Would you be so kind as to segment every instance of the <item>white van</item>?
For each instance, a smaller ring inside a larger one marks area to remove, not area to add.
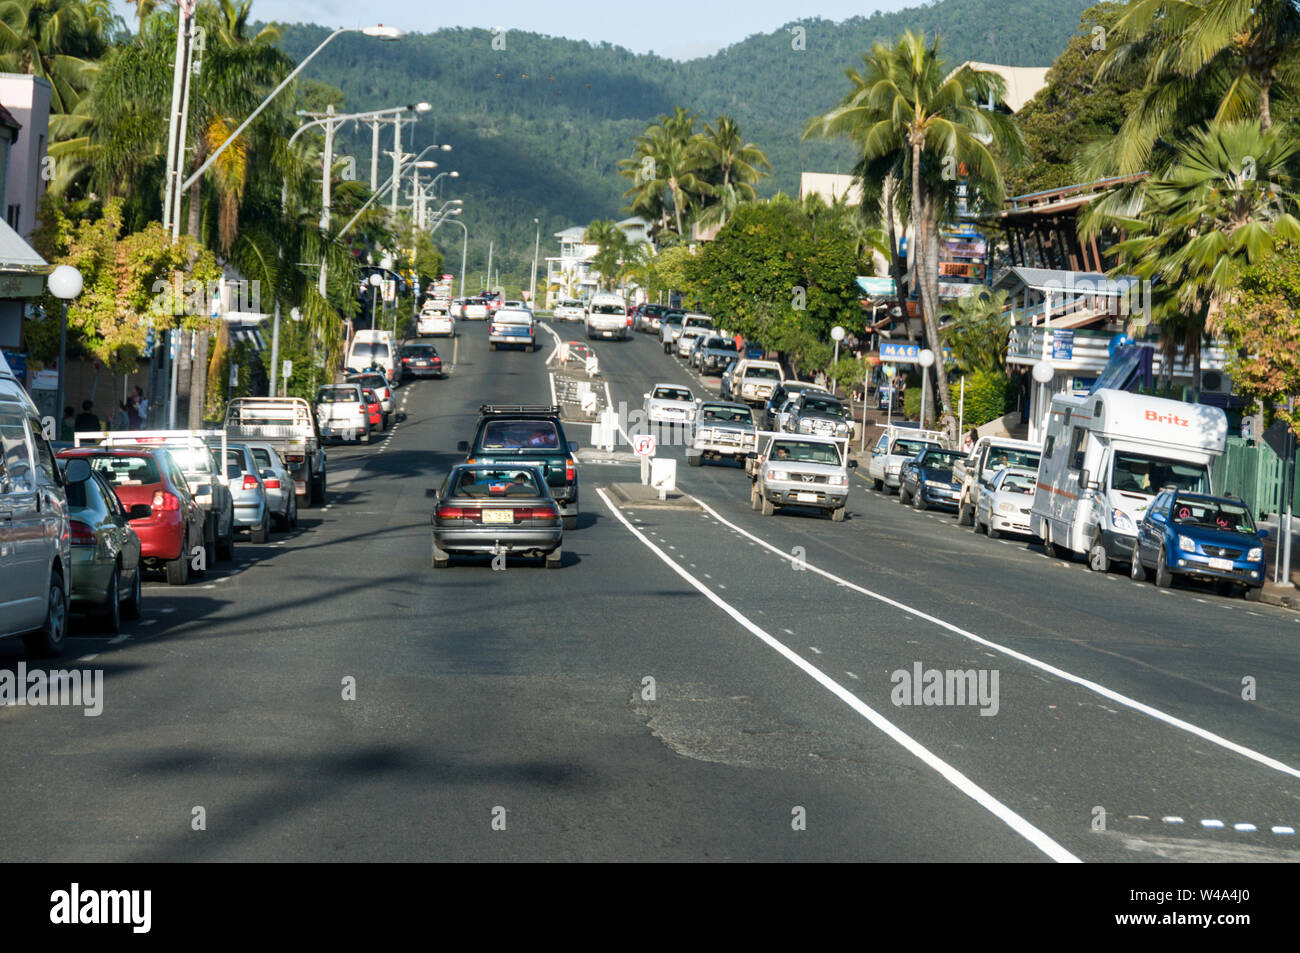
[[[1091,395],[1058,395],[1053,399],[1038,475],[1029,529],[1058,557],[1069,558],[1072,553],[1087,554],[1090,569],[1107,572],[1112,560],[1130,562],[1138,526],[1155,495],[1166,485],[1197,493],[1211,493],[1211,471],[1214,459],[1225,450],[1227,419],[1222,409],[1104,388]]]
[[[56,464],[52,448],[43,433],[42,421],[35,405],[0,354],[0,637],[22,636],[28,653],[35,656],[53,656],[61,653],[67,633],[71,563],[70,528],[64,478]],[[74,467],[70,461],[66,478],[76,483],[89,477],[88,468]]]
[[[350,372],[361,372],[374,365],[382,368],[387,378],[392,382],[395,378],[397,361],[391,332],[379,330],[360,330],[355,333],[346,361],[346,369]]]
[[[629,337],[630,323],[626,301],[620,295],[609,293],[596,293],[591,299],[587,309],[586,324],[586,334],[589,339],[599,336],[625,340]]]

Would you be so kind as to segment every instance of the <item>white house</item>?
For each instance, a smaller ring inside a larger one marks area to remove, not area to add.
[[[560,255],[547,257],[546,308],[552,308],[559,298],[588,298],[597,291],[601,275],[590,264],[600,248],[597,244],[584,242],[585,226],[574,226],[553,234],[560,243]],[[648,243],[650,223],[638,216],[616,222],[632,244]]]

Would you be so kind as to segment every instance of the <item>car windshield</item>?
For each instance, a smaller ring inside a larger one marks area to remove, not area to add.
[[[1040,452],[1036,450],[994,448],[987,457],[984,470],[985,474],[992,474],[1005,467],[1014,467],[1035,470],[1039,467]]]
[[[746,369],[744,377],[760,379],[770,379],[775,380],[780,378],[780,373],[776,368],[766,367],[752,367]]]
[[[571,299],[565,299],[558,302],[558,307],[575,309],[582,307],[581,302]]]
[[[1000,489],[1006,492],[1029,495],[1034,494],[1036,489],[1036,477],[1021,474],[1009,473],[1003,479]]]
[[[706,343],[706,347],[711,349],[732,352],[736,352],[737,350],[734,340],[721,337],[712,337]]]
[[[704,405],[703,410],[703,420],[712,421],[753,424],[752,412],[747,408]]]
[[[1250,514],[1244,504],[1225,501],[1193,499],[1180,497],[1175,499],[1171,509],[1171,515],[1174,523],[1180,525],[1253,535],[1256,531]]]
[[[115,486],[128,486],[156,484],[161,482],[161,476],[153,458],[145,456],[95,456],[89,458],[91,467],[105,477],[109,483]]]
[[[321,389],[318,394],[317,403],[357,402],[359,398],[355,387],[330,387]]]
[[[667,306],[659,305],[649,304],[644,306],[644,314],[648,316],[661,316],[667,312]]]
[[[546,420],[489,421],[484,427],[481,445],[484,450],[517,449],[531,449],[554,450],[560,449],[560,440],[554,424]]]
[[[688,317],[684,318],[683,326],[686,328],[693,328],[708,329],[712,327],[712,319],[708,317],[699,316],[701,317]]]
[[[770,458],[774,462],[786,461],[790,462],[840,465],[839,455],[835,446],[830,444],[785,440],[774,443]]]
[[[960,451],[930,450],[925,453],[921,460],[921,465],[926,468],[945,470],[951,470],[954,460],[964,457]]]
[[[382,374],[370,374],[368,375],[359,375],[348,379],[350,383],[355,383],[379,389],[383,389],[387,387],[387,380]]]
[[[533,469],[493,468],[463,468],[456,479],[453,495],[478,499],[504,498],[515,497],[534,498],[546,495],[538,481]]]
[[[626,310],[624,306],[618,304],[608,303],[594,304],[591,309],[591,314],[602,315],[625,315]]]
[[[839,416],[844,416],[846,412],[844,407],[839,401],[829,398],[809,397],[804,400],[803,408],[806,412],[824,413]]]
[[[533,319],[531,314],[524,311],[513,311],[499,310],[496,314],[494,318],[495,323],[509,325],[527,325],[531,324]]]
[[[683,401],[688,402],[693,401],[693,396],[689,389],[673,387],[660,387],[655,389],[653,396],[654,399],[674,401]]]
[[[1154,495],[1161,487],[1172,486],[1179,490],[1197,493],[1206,493],[1210,491],[1209,476],[1205,465],[1171,460],[1137,453],[1117,452],[1114,457],[1111,488],[1119,491]]]
[[[912,439],[900,439],[895,442],[892,452],[897,455],[914,456],[924,449],[931,448],[939,449],[934,444],[924,441]]]

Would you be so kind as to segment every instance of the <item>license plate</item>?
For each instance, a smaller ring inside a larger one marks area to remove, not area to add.
[[[482,514],[482,519],[483,523],[501,524],[508,524],[513,522],[513,510],[506,509],[504,510],[484,510]]]
[[[1233,561],[1228,559],[1218,558],[1209,558],[1209,564],[1210,568],[1223,571],[1231,571],[1234,567]]]
[[[799,502],[816,502],[818,498],[817,493],[803,492],[796,492],[796,500]]]

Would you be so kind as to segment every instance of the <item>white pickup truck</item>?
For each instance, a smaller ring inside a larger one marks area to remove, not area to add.
[[[621,296],[605,293],[593,295],[587,311],[586,322],[586,334],[589,339],[597,337],[626,340],[630,333],[630,321],[625,300]]]
[[[765,405],[775,387],[784,381],[785,376],[780,364],[775,361],[748,359],[741,362],[733,373],[733,381],[739,381],[738,389],[733,385],[733,395],[742,402],[756,407]]]
[[[958,506],[958,521],[960,525],[973,525],[976,506],[979,500],[982,485],[987,486],[999,470],[1005,467],[1015,467],[1037,471],[1042,449],[1042,444],[1010,438],[985,436],[980,438],[967,456],[953,464],[953,478],[962,484]]]
[[[872,449],[867,468],[867,475],[876,490],[896,493],[900,485],[900,472],[905,461],[924,449],[943,449],[944,435],[942,431],[902,427],[895,425],[886,429]]]

